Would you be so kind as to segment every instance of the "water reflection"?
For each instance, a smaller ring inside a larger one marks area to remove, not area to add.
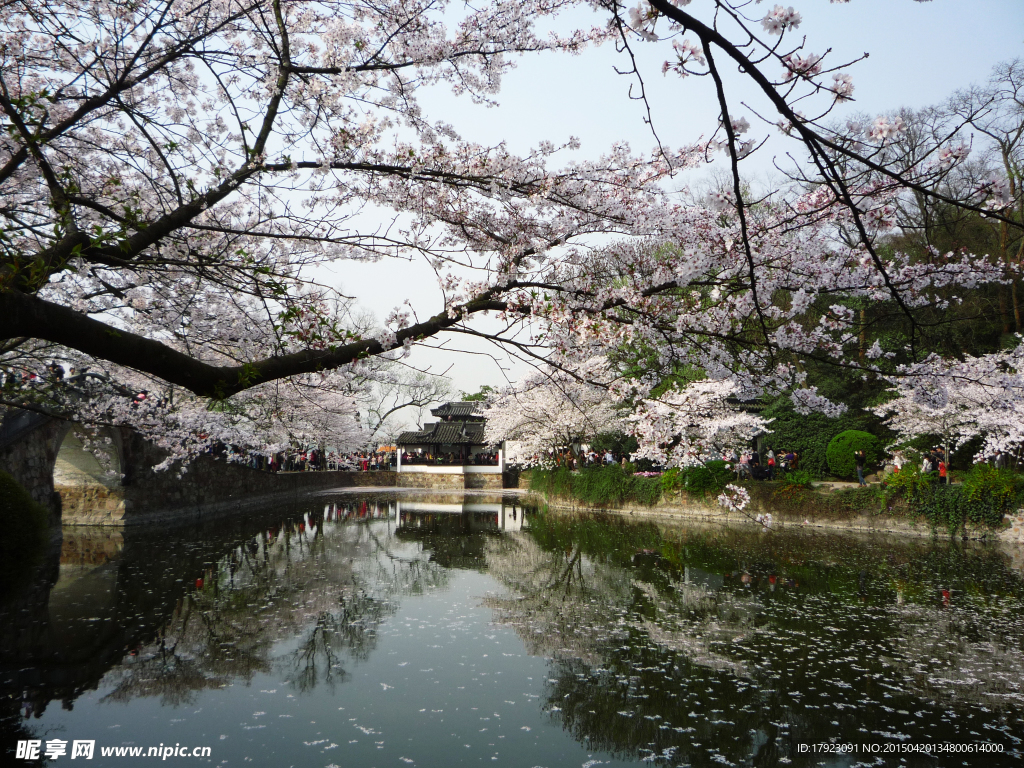
[[[1024,581],[1006,554],[984,546],[922,540],[884,540],[699,526],[662,526],[609,517],[536,513],[515,497],[414,492],[327,496],[313,507],[165,532],[71,530],[31,587],[0,605],[0,702],[5,748],[18,739],[111,725],[110,718],[164,740],[172,726],[208,744],[207,714],[185,724],[187,712],[206,712],[224,733],[218,759],[269,761],[273,752],[290,765],[362,764],[383,757],[437,765],[486,760],[531,765],[646,762],[667,765],[872,765],[876,756],[830,757],[799,752],[799,745],[833,740],[853,743],[996,742],[1004,751],[967,764],[1019,764],[1024,727]],[[886,764],[961,765],[963,755],[931,757],[911,753],[882,759]],[[175,713],[155,731],[129,703]],[[395,755],[384,733],[404,734]],[[354,726],[362,730],[346,742],[335,732]]]
[[[513,532],[523,529],[525,509],[521,502],[513,498],[494,501],[471,499],[452,500],[446,503],[420,500],[400,500],[396,503],[398,519],[402,528],[469,533],[476,532]]]
[[[864,743],[997,742],[1006,752],[965,764],[995,765],[1020,758],[1024,724],[1024,593],[1020,574],[1008,569],[1003,555],[983,548],[924,541],[860,541],[841,537],[749,533],[726,529],[668,529],[601,518],[541,516],[513,548],[498,548],[489,559],[492,573],[509,586],[511,595],[488,600],[502,621],[514,627],[532,652],[553,658],[547,706],[553,718],[586,743],[621,757],[671,764],[818,764],[822,756],[801,755],[796,745],[831,741]],[[907,764],[936,764],[936,758],[901,754]],[[939,758],[938,764],[962,764],[959,756]]]
[[[483,570],[487,568],[488,543],[494,535],[522,530],[525,512],[521,502],[514,498],[489,500],[479,497],[439,499],[414,498],[397,501],[398,538],[403,541],[418,543],[424,552],[429,554],[431,561],[448,568]]]

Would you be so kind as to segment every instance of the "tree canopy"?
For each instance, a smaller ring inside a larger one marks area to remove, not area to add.
[[[848,64],[809,49],[797,10],[724,0],[700,3],[535,0],[460,7],[438,2],[300,0],[144,0],[132,3],[13,0],[0,11],[0,359],[5,371],[4,402],[112,423],[175,423],[175,429],[256,447],[273,442],[283,414],[322,407],[334,420],[354,418],[355,400],[381,370],[393,370],[415,344],[445,331],[485,337],[585,381],[587,361],[612,349],[645,349],[659,374],[634,377],[620,397],[642,403],[670,370],[692,367],[741,398],[789,390],[799,410],[842,411],[807,380],[807,367],[821,364],[862,375],[928,379],[928,358],[949,325],[936,315],[991,285],[1015,311],[1022,213],[1020,63],[1010,64],[985,88],[962,95],[919,142],[899,113],[834,125],[831,111],[855,92]],[[654,132],[648,155],[615,144],[599,160],[558,162],[563,148],[546,142],[524,155],[474,143],[422,109],[420,89],[441,84],[481,102],[493,99],[516,56],[541,51],[571,53],[602,42],[618,46],[645,100],[637,47],[658,46],[668,75],[710,78],[720,115],[699,143],[673,147],[669,136]],[[437,271],[445,299],[428,318],[400,306],[377,325],[356,317],[352,300],[314,278],[325,263],[424,257]],[[996,252],[964,251],[956,238],[895,238],[909,209],[927,218],[996,228]],[[771,144],[794,159],[780,188],[754,193],[743,178],[743,160]],[[697,202],[682,202],[666,182],[687,170],[724,157],[727,186]],[[39,386],[57,363],[103,370],[88,397],[50,396],[61,387]],[[595,24],[560,34],[539,32],[540,25],[577,5],[591,9]],[[754,112],[727,89],[723,69],[739,68],[771,112]],[[898,349],[863,344],[867,328],[899,327]],[[360,430],[327,425],[311,414],[292,433],[339,429],[354,443]],[[124,392],[161,391],[146,410]],[[486,332],[474,319],[496,313],[504,330]],[[982,148],[965,140],[971,129],[987,136]],[[201,427],[213,401],[223,416]],[[372,209],[384,223],[367,227],[364,212]]]

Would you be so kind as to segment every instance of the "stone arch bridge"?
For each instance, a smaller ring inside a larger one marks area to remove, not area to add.
[[[27,489],[32,497],[50,511],[52,523],[63,518],[83,523],[118,524],[125,515],[125,489],[140,472],[144,475],[153,453],[132,431],[113,428],[85,429],[70,422],[25,410],[8,410],[0,424],[0,468],[10,474]]]
[[[259,508],[267,504],[297,501],[315,490],[358,485],[397,486],[395,472],[351,473],[339,471],[276,473],[261,471],[206,455],[191,462],[184,473],[152,469],[166,458],[163,451],[128,428],[87,429],[72,423],[27,410],[7,409],[0,424],[0,469],[12,475],[50,514],[51,525],[126,525],[160,520],[179,522]]]

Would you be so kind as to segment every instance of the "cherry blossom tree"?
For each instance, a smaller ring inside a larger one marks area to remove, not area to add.
[[[485,412],[486,420],[485,439],[492,444],[510,441],[508,461],[526,466],[549,461],[549,450],[566,450],[579,452],[581,445],[600,433],[620,429],[622,422],[616,404],[606,385],[595,383],[605,380],[610,370],[604,358],[592,358],[569,373],[561,368],[537,371],[517,384],[489,398]]]
[[[742,398],[793,388],[807,407],[830,407],[802,386],[801,361],[814,360],[871,372],[875,362],[856,359],[858,318],[840,299],[853,297],[889,306],[910,328],[904,357],[911,365],[926,357],[931,327],[918,321],[919,310],[949,301],[948,294],[1005,279],[1005,264],[982,256],[950,252],[925,261],[880,247],[893,227],[896,200],[909,191],[1017,228],[1010,185],[999,175],[956,194],[932,181],[967,156],[956,131],[918,158],[893,157],[892,144],[907,127],[890,116],[838,128],[828,123],[832,110],[855,93],[849,66],[793,37],[803,18],[795,9],[733,1],[643,0],[631,9],[614,0],[505,2],[460,9],[446,3],[247,0],[145,0],[133,3],[13,0],[0,9],[0,218],[0,358],[7,369],[40,378],[52,360],[81,359],[123,387],[144,376],[150,389],[187,390],[197,413],[246,414],[224,432],[239,439],[264,414],[260,392],[273,403],[284,386],[296,403],[314,390],[339,400],[325,409],[336,415],[377,359],[397,360],[418,342],[444,331],[486,337],[556,369],[571,370],[604,349],[643,348],[662,366],[692,365]],[[704,76],[713,84],[720,119],[697,144],[672,148],[652,121],[654,151],[643,156],[616,144],[599,160],[557,163],[563,148],[545,142],[524,156],[474,143],[423,112],[417,91],[439,83],[482,103],[494,98],[516,55],[547,50],[570,53],[603,41],[619,46],[645,99],[637,46],[659,46],[668,76]],[[438,272],[446,301],[427,319],[401,304],[374,329],[351,322],[347,300],[313,279],[314,268],[333,262],[425,257]],[[740,164],[770,141],[797,157],[787,187],[768,198],[750,199]],[[724,159],[733,185],[704,205],[683,204],[663,182],[690,167]],[[595,25],[560,35],[539,33],[538,26],[574,4],[593,9]],[[724,68],[738,69],[759,91],[764,110],[740,106],[721,77]],[[140,411],[122,396],[94,417],[131,423]],[[506,322],[501,333],[484,332],[472,320],[490,311]],[[360,213],[382,211],[387,223],[367,227]],[[634,403],[646,400],[654,379],[636,384]],[[19,406],[28,399],[24,390],[4,401]],[[810,321],[809,307],[822,304],[828,310]]]
[[[556,148],[546,145],[524,159],[464,141],[445,125],[425,120],[415,98],[420,85],[443,81],[481,101],[496,92],[510,53],[555,48],[571,50],[607,32],[576,33],[569,38],[537,36],[533,24],[558,10],[562,3],[500,3],[469,12],[450,30],[442,3],[384,4],[177,1],[114,5],[70,1],[40,9],[36,3],[15,3],[4,7],[4,78],[0,100],[6,124],[0,180],[7,200],[1,305],[7,337],[43,339],[146,372],[207,397],[225,397],[262,381],[336,368],[434,333],[464,314],[491,308],[497,282],[482,286],[468,304],[417,323],[399,311],[372,337],[347,332],[325,306],[330,294],[302,276],[312,265],[335,259],[375,259],[398,253],[425,252],[443,261],[476,250],[506,261],[586,232],[624,230],[623,206],[634,205],[668,165],[615,151],[608,159],[552,175],[543,167]],[[351,231],[353,210],[370,203],[407,216],[386,234]],[[247,344],[243,331],[259,323],[259,344]]]
[[[180,388],[153,390],[151,380],[129,369],[115,369],[116,382],[105,374],[85,373],[62,379],[39,380],[29,386],[47,388],[45,409],[37,404],[31,407],[60,416],[72,411],[79,422],[89,427],[105,426],[129,427],[165,451],[166,459],[157,469],[165,469],[181,461],[186,462],[214,448],[225,448],[230,460],[242,461],[257,453],[268,457],[276,453],[317,448],[346,453],[364,448],[372,436],[358,416],[372,390],[352,387],[352,380],[333,372],[298,377],[257,385],[227,401],[210,401]],[[102,444],[89,445],[96,454],[104,451]]]
[[[641,446],[636,458],[647,458],[662,466],[695,466],[721,457],[724,452],[744,451],[757,434],[768,432],[768,421],[755,414],[740,410],[735,403],[728,402],[735,392],[735,384],[730,381],[702,380],[670,391],[657,398],[642,401],[629,418],[629,423]]]
[[[914,366],[901,369],[901,377],[892,377],[894,398],[877,409],[903,442],[924,435],[938,435],[949,452],[968,440],[980,436],[985,439],[974,461],[983,461],[998,450],[1016,456],[1024,445],[1024,345],[1015,349],[980,357],[967,356],[962,360],[947,360],[934,356]]]
[[[893,231],[896,201],[907,191],[1015,226],[1007,215],[1005,185],[988,179],[954,199],[948,187],[935,183],[968,154],[956,129],[916,159],[892,148],[906,127],[900,119],[883,116],[866,123],[835,127],[828,122],[833,108],[852,97],[852,80],[844,66],[805,51],[806,40],[788,41],[801,19],[796,11],[777,6],[760,19],[746,15],[757,6],[714,2],[704,12],[690,11],[689,4],[654,0],[615,16],[623,48],[673,41],[675,57],[666,64],[665,72],[711,77],[719,100],[720,122],[705,151],[724,154],[731,171],[733,189],[713,195],[709,205],[679,208],[672,219],[659,222],[661,247],[640,251],[627,245],[549,265],[543,291],[520,291],[520,302],[560,323],[567,353],[576,343],[602,337],[616,344],[655,350],[664,371],[681,363],[702,368],[714,380],[733,379],[740,397],[793,388],[799,406],[829,407],[827,401],[802,386],[801,361],[813,360],[873,373],[876,363],[854,359],[863,319],[838,299],[852,298],[886,306],[888,315],[906,322],[909,340],[904,359],[918,361],[941,330],[920,321],[920,311],[948,303],[950,293],[1005,279],[997,260],[960,253],[939,254],[927,261],[879,247]],[[742,180],[741,163],[770,139],[768,135],[746,140],[752,120],[802,142],[807,162],[790,168],[791,187],[770,198],[752,197]],[[773,118],[730,101],[722,79],[720,58],[739,69],[757,85]],[[821,305],[826,311],[810,314],[811,307]]]

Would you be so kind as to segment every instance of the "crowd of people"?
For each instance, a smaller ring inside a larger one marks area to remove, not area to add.
[[[341,454],[333,451],[324,451],[315,448],[307,451],[283,451],[272,455],[254,454],[242,462],[254,469],[273,472],[343,471],[393,471],[397,469],[398,454],[393,448]],[[452,452],[444,453],[412,453],[404,450],[401,455],[402,464],[463,466],[461,465],[494,466],[500,464],[498,451],[477,452],[465,458]]]
[[[624,466],[631,460],[628,453],[612,452],[610,449],[601,454],[594,450],[586,450],[576,453],[566,449],[560,450],[549,450],[547,460],[557,467],[566,467],[573,471],[587,466],[620,464]],[[544,457],[539,453],[535,453],[532,458],[532,465],[541,465]]]
[[[951,481],[945,449],[939,445],[922,454],[921,473],[927,475],[933,473],[939,484],[947,484]],[[892,471],[897,474],[909,463],[903,451],[896,451],[893,456],[892,465]]]
[[[799,470],[800,455],[794,450],[781,450],[777,452],[768,447],[763,457],[756,449],[738,456],[734,454],[722,458],[736,467],[738,479],[768,480],[774,480],[782,476],[787,472]]]
[[[924,455],[921,468],[922,472],[926,474],[937,472],[938,482],[941,484],[947,484],[949,480],[945,450],[941,447],[935,447],[928,453]]]
[[[340,454],[336,452],[313,449],[304,451],[282,451],[271,455],[255,454],[248,457],[243,463],[256,470],[278,472],[337,471],[382,471],[395,469],[395,451],[356,452]]]
[[[497,451],[485,452],[481,451],[466,457],[454,452],[440,453],[415,453],[404,450],[401,455],[401,461],[403,465],[436,465],[461,466],[465,465],[486,466],[497,466],[499,462],[499,455]]]

